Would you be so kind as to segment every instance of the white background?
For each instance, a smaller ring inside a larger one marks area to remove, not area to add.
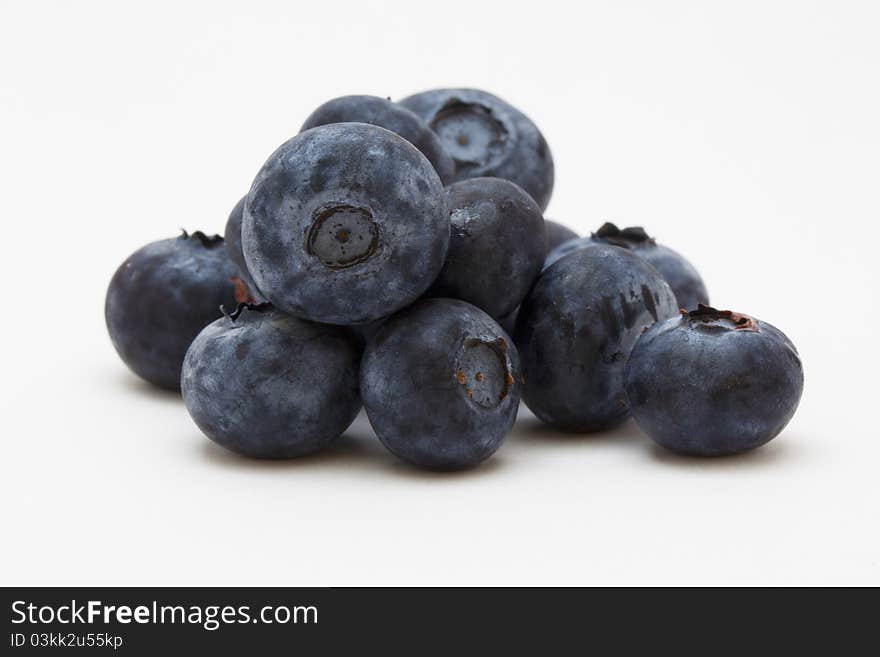
[[[0,504],[2,584],[239,584],[272,585],[407,584],[880,584],[880,433],[877,428],[878,222],[880,218],[880,16],[875,2],[419,2],[56,3],[0,1],[0,216],[4,295]],[[697,264],[715,302],[779,325],[797,343],[805,363],[806,387],[800,410],[781,437],[753,454],[720,460],[684,459],[662,452],[630,425],[608,435],[572,437],[542,429],[527,412],[496,458],[480,469],[457,475],[426,474],[399,464],[376,443],[362,417],[332,452],[290,463],[259,463],[232,457],[200,435],[178,399],[140,383],[118,360],[105,333],[103,313],[105,287],[118,264],[137,247],[185,228],[222,232],[226,216],[270,151],[296,132],[310,110],[335,95],[367,93],[396,98],[437,85],[488,88],[521,108],[540,125],[556,156],[556,191],[547,215],[587,233],[607,218],[644,227]]]

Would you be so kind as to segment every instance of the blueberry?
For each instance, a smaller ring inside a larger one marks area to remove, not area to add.
[[[545,223],[547,236],[547,250],[548,254],[554,249],[567,241],[580,238],[577,233],[566,226],[554,221],[545,219]]]
[[[643,329],[655,321],[677,315],[677,305],[671,289],[654,268],[628,250],[609,245],[596,245],[569,254],[544,271],[523,303],[517,319],[515,340],[523,361],[525,380],[523,400],[539,419],[563,431],[588,432],[611,428],[627,418],[629,410],[624,389],[624,368],[630,350]]]
[[[484,312],[464,301],[448,299],[426,299],[415,304],[386,321],[367,347],[361,368],[361,390],[369,420],[382,443],[399,458],[416,465],[435,469],[458,469],[476,465],[495,453],[515,420],[519,402],[521,373],[516,350],[507,334]]]
[[[349,327],[361,340],[363,344],[366,344],[378,331],[387,318],[383,318],[372,322],[364,324],[352,325]]]
[[[238,286],[237,297],[240,302],[259,302],[264,300],[259,292],[248,271],[242,250],[241,231],[243,209],[246,197],[242,197],[236,204],[230,214],[226,224],[224,236],[227,252],[237,269],[238,275]]]
[[[789,339],[775,327],[742,314],[701,306],[696,310],[655,324],[637,342],[626,369],[626,388],[633,415],[641,429],[660,445],[681,453],[706,456],[734,454],[765,444],[779,434],[795,413],[803,390],[803,368],[796,349]]]
[[[456,164],[455,181],[477,177],[497,177],[507,179],[517,184],[532,196],[542,210],[546,208],[551,196],[554,179],[553,159],[545,139],[533,122],[520,111],[492,94],[474,89],[439,89],[418,93],[399,102],[420,116],[439,136],[446,150],[452,157]]]
[[[289,458],[314,452],[326,446],[346,430],[359,411],[358,373],[360,350],[357,338],[344,327],[317,324],[285,315],[266,304],[239,306],[235,312],[212,323],[199,334],[186,354],[181,383],[186,407],[199,428],[213,441],[235,452],[258,458]]]
[[[516,323],[520,308],[518,307],[508,314],[501,317],[497,320],[500,326],[510,335],[514,335]]]
[[[674,250],[659,244],[640,227],[633,227],[620,229],[612,223],[605,223],[598,231],[587,237],[567,241],[557,247],[548,254],[544,264],[545,269],[572,251],[599,243],[613,245],[629,249],[652,264],[661,274],[675,293],[679,307],[685,309],[694,309],[700,304],[708,304],[708,293],[700,275],[692,264]]]
[[[512,312],[525,296],[541,269],[546,249],[546,234],[541,211],[530,196],[512,182],[498,178],[475,178],[456,183],[446,188],[446,202],[451,222],[451,238],[447,260],[431,291],[432,296],[458,298],[477,306],[496,319]]]
[[[432,166],[410,143],[386,129],[359,123],[341,123],[312,128],[287,141],[267,161],[256,178],[245,202],[242,229],[243,249],[247,268],[261,293],[280,310],[309,320],[339,324],[366,323],[390,314],[418,299],[437,277],[445,259],[449,240],[449,218],[445,208],[442,183]]]
[[[593,234],[588,236],[572,238],[563,242],[555,247],[549,250],[547,255],[543,264],[543,269],[547,269],[565,256],[573,252],[596,245],[599,242],[593,238]],[[627,245],[621,248],[629,248]]]
[[[351,95],[333,99],[318,107],[306,120],[302,127],[302,131],[318,126],[336,123],[357,122],[378,126],[394,132],[411,143],[427,157],[444,183],[450,182],[454,174],[455,164],[438,137],[419,116],[401,105],[379,97],[364,95]]]
[[[134,373],[154,385],[173,390],[179,390],[181,368],[186,351],[192,341],[204,327],[220,315],[219,307],[236,303],[236,269],[229,257],[221,237],[196,232],[146,245],[130,256],[115,273],[108,288],[105,306],[106,323],[113,344],[122,359]]]

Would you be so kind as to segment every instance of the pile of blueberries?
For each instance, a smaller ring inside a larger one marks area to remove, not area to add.
[[[437,89],[396,101],[368,96],[342,96],[317,108],[296,135],[271,154],[229,217],[224,237],[196,232],[146,245],[128,258],[112,278],[106,300],[106,321],[115,349],[134,372],[155,385],[180,391],[193,420],[208,437],[228,449],[251,457],[288,459],[326,448],[350,426],[363,405],[378,439],[399,458],[425,468],[455,469],[473,466],[493,455],[514,423],[521,399],[541,421],[565,432],[597,432],[615,427],[632,415],[649,438],[677,452],[699,455],[733,454],[764,444],[781,432],[796,410],[803,388],[803,369],[795,345],[777,328],[744,314],[711,308],[700,274],[680,254],[656,242],[641,228],[620,228],[608,222],[586,238],[542,217],[553,188],[553,160],[545,139],[528,116],[496,96],[474,89]]]

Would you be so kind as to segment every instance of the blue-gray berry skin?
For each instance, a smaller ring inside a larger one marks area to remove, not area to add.
[[[547,251],[548,255],[554,249],[567,241],[580,238],[577,233],[566,226],[551,220],[545,219],[545,224],[547,236]]]
[[[261,293],[281,311],[313,321],[337,324],[364,324],[388,315],[420,298],[439,274],[447,253],[450,230],[441,181],[428,160],[410,143],[386,129],[361,123],[339,123],[312,128],[287,141],[268,160],[256,177],[245,204],[242,227],[242,243],[247,268]]]
[[[381,442],[399,458],[415,465],[433,469],[460,469],[476,465],[496,452],[515,420],[520,397],[521,373],[516,349],[507,334],[484,312],[464,301],[448,299],[424,299],[387,320],[367,346],[361,369],[361,389],[368,417]]]
[[[477,306],[496,319],[511,313],[524,298],[541,269],[546,249],[546,231],[541,211],[531,197],[514,183],[500,178],[474,178],[456,183],[446,188],[446,201],[451,223],[451,238],[446,263],[430,292],[432,296],[458,298]]]
[[[638,340],[627,365],[626,388],[633,415],[641,429],[658,444],[680,453],[707,456],[734,454],[763,445],[779,434],[795,413],[802,393],[804,378],[801,360],[791,341],[775,327],[742,314],[700,306],[697,310],[655,324]]]
[[[118,268],[109,285],[105,303],[105,318],[111,341],[122,359],[134,373],[150,383],[170,390],[179,390],[181,368],[186,351],[192,341],[204,327],[220,315],[220,305],[234,306],[236,302],[236,269],[228,254],[221,237],[196,233],[150,243],[136,251]]]
[[[194,341],[186,355],[181,380],[184,402],[195,423],[211,440],[237,453],[256,458],[290,458],[314,452],[326,446],[347,429],[359,411],[358,370],[361,350],[359,340],[345,327],[318,324],[285,315],[267,305],[241,307],[234,313],[207,326]]]
[[[598,243],[592,235],[581,237],[575,237],[567,240],[549,250],[543,265],[543,269],[547,269],[565,256],[571,253],[594,245]]]
[[[455,164],[438,137],[419,116],[401,105],[380,97],[365,95],[350,95],[333,99],[318,107],[306,120],[301,130],[334,123],[357,122],[379,126],[397,134],[411,143],[424,154],[434,167],[444,184],[451,182],[455,169]]]
[[[517,320],[515,339],[523,364],[525,380],[523,400],[539,419],[563,431],[590,432],[611,428],[625,420],[630,413],[624,389],[624,367],[632,347],[643,330],[653,322],[675,316],[678,310],[674,295],[668,285],[651,265],[628,250],[608,245],[598,245],[569,254],[543,272],[521,307]]]
[[[694,309],[701,304],[705,305],[709,303],[708,291],[700,275],[692,264],[681,255],[672,249],[658,243],[640,227],[632,227],[620,229],[613,223],[606,223],[598,230],[589,236],[566,241],[551,251],[546,258],[544,264],[545,269],[571,252],[598,244],[609,244],[632,250],[635,254],[651,263],[661,274],[675,293],[680,309]]]
[[[520,308],[518,307],[511,312],[497,320],[499,324],[509,335],[514,336],[516,323]]]
[[[358,336],[359,336],[363,344],[366,344],[378,331],[387,318],[383,318],[367,324],[350,325],[350,329]]]
[[[246,197],[242,197],[236,204],[230,214],[225,229],[224,238],[228,254],[237,269],[240,282],[237,297],[238,302],[259,302],[264,301],[247,269],[242,249],[241,235],[242,215]]]
[[[542,210],[546,209],[552,193],[554,178],[554,167],[551,152],[543,136],[534,123],[519,110],[492,94],[477,89],[435,89],[404,98],[400,103],[421,117],[438,134],[443,145],[456,163],[455,181],[478,177],[497,177],[507,179],[517,184],[533,197]]]

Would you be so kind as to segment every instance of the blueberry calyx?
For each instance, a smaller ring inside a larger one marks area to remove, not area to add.
[[[208,248],[214,248],[224,243],[224,237],[218,234],[208,235],[202,231],[198,230],[190,234],[185,229],[181,229],[182,234],[180,238],[185,240],[192,239],[199,241],[202,246]]]
[[[696,328],[707,331],[726,331],[730,330],[759,332],[759,326],[755,319],[747,315],[728,310],[719,310],[703,304],[698,304],[697,309],[690,312],[682,311],[682,319]]]
[[[267,312],[273,308],[272,304],[268,302],[252,303],[254,302],[242,302],[237,304],[236,308],[231,312],[226,309],[225,305],[220,305],[220,311],[222,315],[234,323],[242,314],[246,310],[250,312]]]
[[[318,258],[322,264],[331,269],[344,269],[366,261],[374,255],[378,247],[379,230],[371,212],[365,208],[346,204],[335,204],[320,208],[314,213],[312,224],[308,232],[306,247],[307,253]]]
[[[484,169],[503,159],[506,145],[510,138],[510,129],[493,111],[492,107],[476,102],[467,102],[455,97],[447,101],[436,114],[430,126],[444,141],[459,170]]]
[[[606,222],[591,236],[612,245],[630,249],[635,248],[642,245],[646,246],[655,244],[655,240],[647,234],[642,227],[628,227],[621,229],[617,227],[614,223]]]
[[[456,359],[455,378],[470,401],[485,409],[495,408],[507,397],[514,383],[514,379],[511,373],[511,364],[508,358],[508,343],[502,338],[491,340],[470,337],[464,340]]]

